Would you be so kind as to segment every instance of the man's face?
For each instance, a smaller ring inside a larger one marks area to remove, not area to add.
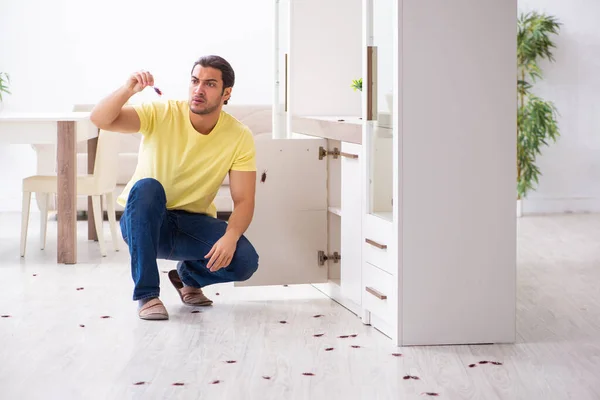
[[[200,115],[206,115],[220,109],[224,102],[229,99],[231,92],[231,88],[227,88],[223,90],[222,74],[220,70],[209,67],[203,67],[200,65],[196,65],[193,70],[190,83],[190,92],[189,97],[190,108],[193,113]]]

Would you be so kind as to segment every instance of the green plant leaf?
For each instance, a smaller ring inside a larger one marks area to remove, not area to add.
[[[542,99],[532,94],[533,84],[544,77],[538,61],[544,59],[554,63],[555,59],[552,52],[556,47],[551,37],[558,34],[561,25],[555,17],[533,11],[520,14],[517,25],[517,68],[518,72],[517,91],[519,97],[517,115],[517,192],[518,198],[522,198],[539,184],[539,178],[542,174],[536,163],[536,157],[542,154],[542,149],[558,139],[560,135],[557,120],[558,113],[553,103]]]

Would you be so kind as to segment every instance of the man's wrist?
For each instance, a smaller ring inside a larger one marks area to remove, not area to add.
[[[128,100],[136,94],[131,88],[126,85],[123,85],[120,90],[121,94],[127,98],[127,100]]]
[[[242,235],[232,229],[227,229],[225,233],[225,235],[226,237],[234,239],[237,242],[241,236]]]

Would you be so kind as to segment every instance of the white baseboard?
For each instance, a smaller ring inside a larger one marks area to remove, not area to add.
[[[581,213],[600,213],[600,197],[562,198],[541,198],[527,198],[522,201],[522,207],[523,215],[548,214]]]

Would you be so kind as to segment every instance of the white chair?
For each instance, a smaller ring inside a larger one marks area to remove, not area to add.
[[[105,131],[101,130],[99,136],[93,175],[78,175],[76,183],[76,191],[78,196],[91,196],[96,230],[101,253],[104,258],[107,254],[102,228],[103,224],[102,196],[104,196],[104,203],[107,207],[108,218],[115,250],[119,251],[117,232],[114,192],[116,187],[118,167],[118,153],[120,137],[120,133]],[[57,193],[57,176],[34,175],[23,179],[23,192],[21,238],[20,253],[23,258],[25,254],[30,207],[31,193],[35,192],[40,205],[41,211],[40,245],[42,250],[45,249],[48,213],[48,195]]]

